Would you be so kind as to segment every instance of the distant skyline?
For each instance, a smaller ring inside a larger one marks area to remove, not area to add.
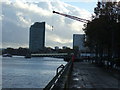
[[[95,7],[97,2],[87,2],[89,1],[87,0],[84,0],[83,2],[80,0],[77,1],[77,0],[69,2],[65,0],[56,0],[53,2],[49,2],[52,0],[35,0],[37,1],[29,0],[5,0],[0,2],[2,5],[2,13],[0,16],[0,22],[2,22],[2,35],[3,43],[2,41],[3,47],[3,48],[10,47],[16,48],[21,47],[28,47],[29,45],[29,30],[31,25],[35,22],[46,22],[46,35],[45,46],[48,47],[53,47],[58,46],[60,47],[65,46],[72,47],[73,39],[73,34],[78,34],[85,33],[82,31],[83,25],[84,23],[79,22],[62,16],[55,14],[52,13],[53,10],[58,11],[62,13],[68,14],[87,19],[91,20],[91,14],[93,14],[94,7]],[[90,1],[94,1],[93,0],[89,0]],[[52,27],[53,25],[53,29],[52,31]]]

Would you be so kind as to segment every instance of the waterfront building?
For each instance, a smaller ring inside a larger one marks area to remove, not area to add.
[[[67,46],[63,46],[62,49],[67,49]]]
[[[59,50],[59,47],[57,46],[55,46],[55,50]]]
[[[31,52],[39,52],[43,50],[44,50],[45,44],[45,22],[35,22],[32,26],[31,24],[30,31],[29,44],[29,48]]]
[[[77,47],[79,51],[85,51],[86,49],[85,45],[84,47],[85,34],[73,34],[73,48]]]

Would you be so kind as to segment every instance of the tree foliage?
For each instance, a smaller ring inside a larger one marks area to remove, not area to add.
[[[92,16],[92,21],[87,23],[87,25],[85,25],[84,31],[86,35],[86,40],[85,45],[89,47],[92,51],[96,52],[96,57],[100,57],[107,56],[110,58],[115,57],[120,57],[120,2],[98,2],[96,7],[94,9],[95,16]]]

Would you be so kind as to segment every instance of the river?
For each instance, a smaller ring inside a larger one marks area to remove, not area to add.
[[[62,59],[46,57],[36,57],[28,59],[23,58],[25,57],[19,56],[15,56],[11,57],[3,57],[2,60],[2,88],[44,88],[48,83],[55,75],[56,71],[56,68],[62,64],[64,65],[68,62],[66,62]]]

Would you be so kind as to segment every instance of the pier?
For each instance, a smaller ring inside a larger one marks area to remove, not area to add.
[[[32,57],[61,57],[61,58],[69,55],[67,54],[69,53],[43,53],[39,54],[31,54]]]

